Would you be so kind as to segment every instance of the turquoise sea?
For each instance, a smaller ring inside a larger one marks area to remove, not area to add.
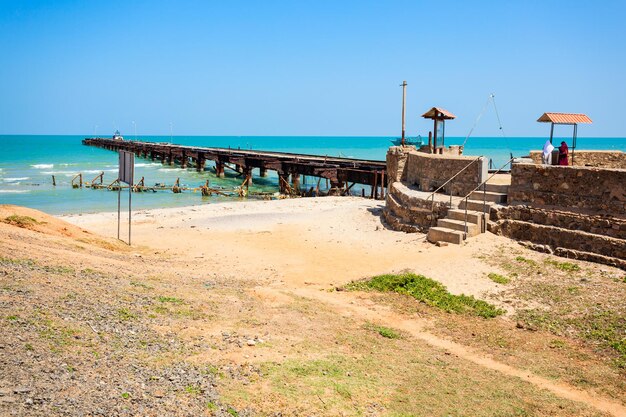
[[[78,173],[83,173],[83,181],[90,181],[104,170],[104,183],[113,182],[117,176],[117,153],[110,151],[82,145],[83,136],[48,136],[0,135],[0,204],[15,204],[39,209],[54,214],[117,211],[117,193],[105,190],[71,189],[70,180]],[[350,157],[383,161],[392,137],[305,137],[291,136],[269,137],[199,136],[176,136],[170,139],[175,144],[280,151],[309,154]],[[229,189],[239,186],[242,180],[227,171],[225,179],[218,179],[209,171],[198,173],[193,168],[183,169],[163,165],[159,162],[137,158],[135,178],[145,177],[146,186],[158,183],[172,184],[179,177],[181,184],[196,188],[209,179],[212,186],[219,186]],[[464,154],[469,155],[481,155],[491,158],[497,167],[507,161],[511,152],[515,157],[527,155],[529,150],[537,150],[542,148],[545,138],[490,138],[472,137],[467,141]],[[184,192],[176,195],[169,191],[161,191],[154,193],[133,193],[133,210],[138,209],[206,204],[232,199],[225,197],[202,197],[199,192]],[[613,149],[626,151],[626,138],[578,138],[578,149]],[[271,171],[267,178],[259,178],[254,171],[254,184],[250,191],[277,191],[277,178]],[[169,143],[170,137],[156,136],[144,137],[139,135],[136,139]],[[462,144],[465,138],[447,137],[445,145]],[[51,175],[56,176],[57,186],[52,185]],[[311,177],[306,184],[314,185]],[[360,193],[360,189],[354,187],[354,191]],[[125,136],[129,141],[136,138]]]

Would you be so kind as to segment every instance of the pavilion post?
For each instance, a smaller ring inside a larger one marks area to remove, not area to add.
[[[551,123],[550,140],[551,145],[553,142],[553,137],[554,127],[554,123]]]

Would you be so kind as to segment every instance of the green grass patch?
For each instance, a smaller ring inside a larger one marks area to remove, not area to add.
[[[377,333],[381,336],[385,338],[392,339],[399,339],[403,336],[397,331],[393,329],[384,326],[376,325],[372,323],[365,324],[366,329],[373,331]]]
[[[36,224],[40,224],[42,223],[33,218],[28,216],[23,216],[15,214],[3,219],[3,222],[20,227],[26,228]]]
[[[194,396],[199,395],[202,393],[202,389],[199,387],[195,385],[187,385],[184,389],[184,390],[186,393]]]
[[[579,265],[569,262],[559,262],[555,260],[547,259],[543,262],[547,265],[551,265],[562,271],[567,272],[575,272],[580,270],[580,269]]]
[[[124,399],[129,399],[131,397],[130,393],[126,392],[122,392],[124,393],[121,393],[121,397]]]
[[[130,284],[131,286],[138,287],[146,289],[153,289],[155,288],[151,286],[142,282],[135,281],[131,281]]]
[[[507,284],[511,281],[508,277],[495,273],[489,273],[488,276],[489,279],[499,284]]]
[[[22,266],[33,267],[37,265],[36,261],[35,261],[31,259],[24,259],[12,258],[0,257],[0,263],[11,265],[17,265]]]
[[[238,417],[239,415],[239,414],[236,410],[231,407],[228,407],[226,411],[227,411],[227,413],[234,417]]]
[[[159,302],[163,303],[182,304],[183,302],[183,300],[179,298],[163,296],[156,297]]]
[[[128,321],[133,320],[137,318],[137,315],[130,311],[129,309],[125,308],[120,308],[117,313],[118,313],[118,318],[122,321]]]
[[[613,311],[596,311],[578,316],[565,316],[548,312],[543,310],[534,309],[521,311],[516,315],[531,327],[547,330],[558,335],[567,335],[573,332],[578,334],[582,337],[603,347],[614,350],[618,355],[615,362],[619,368],[626,368],[626,319]]]
[[[514,259],[518,262],[525,263],[531,266],[536,266],[537,264],[534,260],[528,259],[522,256],[518,256]]]
[[[445,286],[438,282],[424,276],[411,273],[389,274],[377,276],[365,281],[354,282],[347,285],[349,290],[375,290],[383,292],[394,292],[409,295],[430,306],[452,313],[472,315],[487,318],[492,318],[504,313],[504,311],[486,302],[464,294],[454,295],[448,292]]]

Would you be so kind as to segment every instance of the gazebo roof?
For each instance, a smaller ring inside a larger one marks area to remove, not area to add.
[[[433,107],[421,116],[424,118],[440,120],[447,119],[452,119],[456,118],[456,116],[450,112],[444,109],[436,107]]]
[[[588,116],[584,114],[568,113],[544,113],[536,122],[541,122],[559,124],[578,124],[580,123],[591,124],[592,120]]]

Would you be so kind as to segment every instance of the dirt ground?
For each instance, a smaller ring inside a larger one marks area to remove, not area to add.
[[[619,350],[626,326],[624,271],[590,263],[574,262],[528,250],[507,239],[487,234],[469,240],[466,245],[438,247],[425,242],[424,235],[393,232],[385,228],[380,219],[381,202],[352,198],[324,198],[236,203],[135,212],[131,248],[117,240],[116,214],[111,213],[55,218],[33,210],[0,205],[0,415],[46,415],[403,416],[580,416],[626,415],[626,375]],[[472,295],[501,307],[507,314],[491,319],[448,313],[401,294],[345,291],[344,284],[375,275],[409,270],[442,282],[451,293]],[[506,278],[507,283],[495,283],[493,274]]]

